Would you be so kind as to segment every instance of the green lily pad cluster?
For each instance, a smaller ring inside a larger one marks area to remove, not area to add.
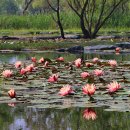
[[[82,61],[81,67],[77,68],[74,63],[74,61],[70,62],[64,61],[60,61],[49,59],[45,59],[45,61],[49,61],[49,65],[45,67],[43,63],[33,63],[35,67],[32,72],[30,72],[25,75],[20,75],[20,68],[16,69],[14,64],[0,64],[0,71],[1,73],[5,70],[9,70],[13,71],[13,75],[9,78],[5,78],[1,75],[0,78],[1,95],[0,100],[1,103],[6,102],[10,102],[10,100],[6,93],[10,88],[14,88],[17,94],[17,102],[25,102],[29,103],[28,107],[45,108],[51,108],[62,109],[72,107],[97,107],[108,106],[107,110],[126,111],[130,111],[130,103],[129,99],[130,91],[130,81],[129,77],[130,67],[130,62],[120,62],[116,68],[112,68],[108,63],[108,60],[99,60],[101,61],[92,65],[94,66],[88,67],[86,66],[85,62],[93,63],[92,59],[88,60]],[[88,101],[90,98],[82,93],[82,87],[88,83],[91,84],[95,84],[96,88],[95,94],[93,95],[94,101]],[[122,88],[115,93],[109,94],[107,90],[107,86],[111,81],[116,81],[121,84]],[[64,96],[59,96],[59,90],[66,84],[72,85],[72,89],[76,92],[72,95]],[[58,74],[59,76],[58,81],[52,83],[48,81],[49,77],[53,74]],[[95,69],[100,69],[104,71],[104,75],[99,77],[93,74]],[[84,79],[79,75],[83,72],[87,72],[91,74],[89,78]],[[33,62],[30,61],[23,61],[21,68],[25,67]]]

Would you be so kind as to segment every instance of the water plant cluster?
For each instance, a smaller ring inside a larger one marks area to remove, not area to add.
[[[77,46],[82,44],[82,46],[91,45],[92,43],[93,42],[93,44],[98,44],[99,42],[100,41],[86,41],[82,39],[80,40],[73,40],[65,39],[67,40],[59,39],[56,39],[52,40],[44,40],[46,41],[41,40],[41,41],[36,40],[18,41],[0,41],[0,50],[10,50],[21,51],[25,49],[33,49],[37,50],[35,49],[42,50],[53,50],[63,48],[67,48],[72,47],[77,45]],[[110,41],[107,42],[111,43]],[[82,43],[83,41],[84,43]],[[86,43],[87,42],[87,45]]]
[[[129,111],[129,93],[130,95],[129,88],[129,76],[128,72],[130,63],[128,62],[121,62],[119,63],[115,60],[104,60],[97,58],[87,60],[83,60],[79,58],[74,61],[70,62],[65,61],[63,57],[60,57],[54,60],[41,57],[39,60],[32,56],[31,60],[23,62],[18,61],[14,64],[0,64],[1,78],[1,84],[2,92],[1,101],[13,104],[17,102],[28,102],[31,104],[27,107],[46,108],[53,108],[62,109],[72,107],[95,107],[108,106],[107,110]],[[18,99],[15,101],[9,100],[9,97]],[[9,96],[7,98],[7,90]],[[95,115],[92,119],[96,119]],[[84,117],[88,118],[90,117],[86,117],[84,114]],[[85,111],[88,112],[88,110]]]

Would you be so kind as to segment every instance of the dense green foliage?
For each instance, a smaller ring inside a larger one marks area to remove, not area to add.
[[[32,15],[21,16],[15,15],[1,15],[0,18],[0,29],[39,29],[43,30],[58,29],[58,27],[54,21],[53,22],[52,16],[51,14],[45,13],[46,14]],[[125,28],[130,27],[130,17],[129,12],[128,12],[121,15],[117,13],[114,15],[112,17],[104,26],[106,28]],[[74,13],[70,12],[68,13],[62,13],[62,18],[64,29],[80,29],[79,20],[79,19]]]
[[[52,15],[52,11],[50,10],[46,0],[34,0],[32,4],[29,7],[26,13],[29,15],[27,15],[22,16],[21,14],[23,9],[25,5],[25,0],[0,0],[0,29],[30,29],[49,30],[58,30],[58,24],[57,26],[52,17]],[[104,28],[126,28],[130,27],[130,16],[129,5],[127,5],[125,4],[123,8],[118,8],[118,9],[114,14],[106,23],[104,26]],[[79,19],[77,15],[72,11],[64,0],[62,0],[61,3],[61,15],[63,26],[65,30],[76,30],[76,29],[80,30]],[[54,2],[53,1],[53,6],[55,6]],[[55,15],[55,12],[53,12],[54,13],[53,15]],[[124,11],[124,13],[121,12]]]
[[[14,0],[0,0],[0,14],[16,14],[18,11],[19,10],[17,4]]]
[[[54,21],[53,22],[52,16],[51,14],[45,13],[46,14],[32,15],[20,16],[16,15],[12,15],[8,16],[9,15],[4,15],[0,16],[0,28],[3,29],[19,29],[23,28],[32,29],[30,28],[37,29],[46,29],[44,30],[50,29],[54,29],[58,28]],[[79,21],[78,17],[74,14],[70,12],[69,14],[67,13],[62,13],[63,23],[65,29],[72,28],[79,28]]]

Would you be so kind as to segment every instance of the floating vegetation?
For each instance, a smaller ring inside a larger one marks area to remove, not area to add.
[[[114,60],[103,60],[96,58],[88,60],[77,59],[77,60],[70,62],[65,61],[63,57],[60,57],[54,60],[50,59],[44,59],[43,57],[39,60],[32,56],[32,61],[27,61],[21,62],[19,61],[14,64],[0,64],[0,68],[1,76],[0,81],[1,93],[0,102],[6,102],[11,103],[10,99],[7,93],[8,90],[11,98],[16,96],[17,100],[12,103],[23,102],[27,102],[31,104],[27,107],[44,108],[52,108],[61,109],[73,107],[100,107],[107,106],[107,111],[130,111],[130,102],[129,98],[130,94],[130,81],[129,79],[130,75],[128,74],[130,67],[130,63],[126,61],[118,63]],[[85,118],[90,118],[94,119],[97,117],[88,117],[84,115]],[[85,110],[87,111],[83,113],[89,112],[89,110]]]

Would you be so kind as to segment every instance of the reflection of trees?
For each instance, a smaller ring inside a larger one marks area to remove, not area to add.
[[[130,115],[130,113],[109,112],[107,112],[100,108],[94,108],[97,114],[97,119],[93,121],[94,120],[85,120],[83,117],[83,110],[84,112],[85,108],[71,108],[60,110],[62,109],[49,109],[31,108],[27,108],[22,105],[24,104],[21,104],[15,108],[6,107],[8,106],[6,105],[1,105],[0,108],[0,121],[1,125],[0,126],[0,130],[5,129],[7,129],[13,124],[14,129],[15,128],[19,128],[17,122],[21,120],[22,125],[21,128],[29,129],[36,130],[68,130],[87,130],[85,129],[94,130],[110,130],[110,129],[114,130],[121,129],[129,129],[130,125],[130,120],[128,120]]]
[[[126,122],[125,118],[128,118],[129,114],[125,113],[111,112],[106,112],[102,109],[98,108],[99,109],[95,109],[98,117],[97,119],[93,121],[91,120],[84,120],[83,116],[82,118],[83,110],[85,109],[79,108],[74,108],[70,109],[59,110],[51,109],[28,109],[25,113],[29,115],[27,116],[26,114],[26,118],[28,117],[27,122],[28,122],[27,124],[35,130],[37,130],[37,128],[41,129],[50,130],[57,130],[61,129],[64,130],[68,129],[77,130],[87,130],[85,129],[94,130],[109,130],[114,128],[116,130],[124,127],[129,128],[129,124],[130,122],[128,119]]]
[[[46,58],[55,59],[60,56],[63,56],[67,62],[67,60],[70,61],[71,61],[75,59],[76,55],[68,53],[60,53],[52,52],[48,52],[46,53],[25,53],[11,54],[0,54],[0,62],[8,62],[13,63],[18,60],[27,60],[31,59],[31,57],[35,56],[39,59],[42,57]]]
[[[8,129],[7,126],[8,128],[8,123],[11,123],[13,119],[12,115],[9,113],[11,113],[11,109],[6,105],[8,104],[0,104],[0,130],[3,130],[4,127],[4,129]]]
[[[38,109],[32,108],[34,109],[28,109],[27,113],[29,112],[30,114],[28,116],[28,120],[27,120],[30,127],[31,125],[34,130],[37,130],[37,128],[43,130],[41,129],[50,130],[59,130],[60,128],[62,129],[66,129],[68,127],[69,123],[67,120],[69,116],[68,117],[69,111],[67,109],[63,111],[61,110],[46,109],[40,110],[42,109]]]
[[[95,54],[97,53],[93,54],[94,53],[88,54],[81,53],[77,54],[63,53],[48,52],[46,53],[37,53],[39,54],[33,53],[29,53],[13,54],[1,54],[0,57],[0,63],[1,61],[4,62],[9,62],[10,60],[10,63],[15,62],[15,60],[29,60],[31,57],[36,56],[39,60],[42,57],[46,58],[55,59],[56,59],[56,58],[61,56],[65,58],[65,61],[72,61],[79,57],[83,59],[83,60],[92,59],[95,57],[97,57],[101,59],[107,59],[105,60],[115,59],[119,61],[128,61],[130,58],[130,56],[126,54],[123,54],[117,55],[113,53],[114,54]]]

